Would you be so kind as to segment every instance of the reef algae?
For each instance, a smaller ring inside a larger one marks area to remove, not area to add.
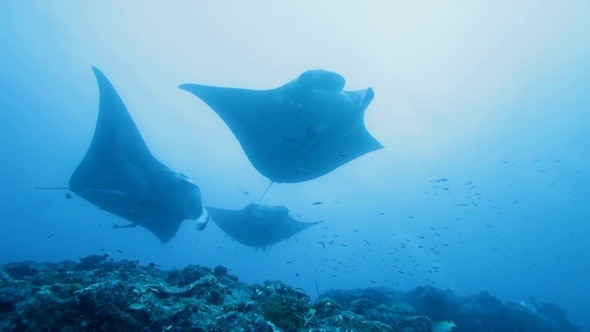
[[[314,302],[302,289],[294,288],[281,281],[267,281],[261,284],[248,285],[241,282],[224,267],[218,266],[213,269],[195,265],[188,266],[183,269],[162,270],[154,264],[142,265],[135,261],[114,261],[108,255],[85,257],[78,262],[45,263],[23,262],[0,265],[0,331],[39,330],[58,331],[185,331],[208,332],[233,331],[255,332],[278,331],[308,331],[312,332],[351,331],[432,332],[443,320],[456,322],[455,331],[581,331],[568,321],[563,310],[553,304],[532,299],[524,304],[503,303],[486,293],[463,298],[431,287],[419,287],[407,293],[384,288],[371,288],[348,290],[332,290],[323,294]]]
[[[301,289],[294,289],[290,286],[280,281],[266,281],[263,286],[255,285],[253,297],[259,304],[264,316],[274,323],[278,327],[286,331],[297,331],[307,326],[315,311],[311,306],[311,300],[307,294]]]

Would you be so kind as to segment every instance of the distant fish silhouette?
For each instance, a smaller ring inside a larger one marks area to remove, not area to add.
[[[210,207],[206,207],[208,214],[219,227],[233,239],[245,245],[253,247],[257,249],[266,249],[278,242],[285,240],[311,226],[321,223],[321,221],[315,222],[300,222],[292,218],[289,214],[289,210],[284,206],[273,206],[262,204],[253,203],[240,210],[229,210]]]
[[[154,158],[148,149],[123,102],[110,82],[98,69],[93,67],[98,82],[100,93],[99,113],[93,140],[84,158],[71,176],[69,185],[72,191],[98,207],[132,222],[130,225],[117,227],[134,227],[139,225],[149,230],[164,243],[170,240],[177,232],[182,221],[186,219],[198,219],[202,212],[200,190],[196,184],[183,174],[169,168]]]
[[[253,166],[263,175],[273,182],[295,183],[314,179],[328,173],[360,156],[383,147],[366,129],[364,123],[364,112],[374,97],[374,93],[371,88],[355,91],[344,91],[345,79],[339,74],[323,70],[311,70],[303,73],[296,79],[280,87],[269,90],[250,90],[234,88],[215,87],[195,84],[184,84],[179,87],[194,94],[214,110],[228,126],[236,137]]]

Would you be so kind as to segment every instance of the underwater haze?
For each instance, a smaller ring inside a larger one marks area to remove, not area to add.
[[[127,1],[6,1],[0,13],[0,223],[0,262],[76,260],[91,254],[110,253],[111,257],[180,268],[189,264],[222,265],[248,284],[276,278],[306,290],[312,297],[331,288],[384,287],[406,290],[428,284],[464,295],[486,291],[504,301],[522,301],[532,297],[558,304],[579,327],[590,328],[588,301],[590,266],[590,3],[586,1],[433,1],[403,2],[381,1],[183,1],[161,2]],[[98,113],[99,93],[92,66],[99,68],[114,85],[154,157],[169,167],[185,174],[200,187],[203,205],[236,210],[258,201],[270,182],[252,166],[232,132],[209,106],[177,86],[187,83],[255,89],[277,88],[313,68],[340,73],[346,80],[345,90],[373,89],[376,95],[364,114],[367,129],[384,147],[349,162],[323,176],[305,182],[272,184],[261,203],[286,206],[298,221],[324,221],[262,251],[232,240],[213,222],[200,232],[195,221],[185,220],[175,237],[165,244],[143,227],[112,229],[129,222],[96,207],[68,190],[40,190],[36,187],[65,187],[91,143]]]

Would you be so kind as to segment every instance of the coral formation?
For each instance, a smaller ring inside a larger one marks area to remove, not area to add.
[[[485,292],[476,296],[462,297],[430,287],[419,287],[407,293],[383,288],[372,288],[349,290],[332,290],[325,293],[314,303],[302,289],[294,288],[280,281],[267,281],[262,284],[246,285],[220,265],[214,269],[192,265],[180,270],[161,271],[154,263],[143,266],[134,261],[123,260],[116,262],[105,255],[85,257],[78,262],[44,263],[24,262],[8,264],[0,267],[0,331],[37,330],[88,331],[192,331],[199,332],[238,331],[252,332],[295,331],[327,332],[338,331],[430,332],[442,323],[450,329],[450,320],[457,325],[452,331],[581,331],[568,321],[564,311],[555,305],[532,299],[525,304],[508,303],[504,304]]]

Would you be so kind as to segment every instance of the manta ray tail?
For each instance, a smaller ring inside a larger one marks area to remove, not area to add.
[[[271,181],[270,183],[260,198],[258,202],[259,203],[261,202],[270,188],[274,182],[275,181]]]

